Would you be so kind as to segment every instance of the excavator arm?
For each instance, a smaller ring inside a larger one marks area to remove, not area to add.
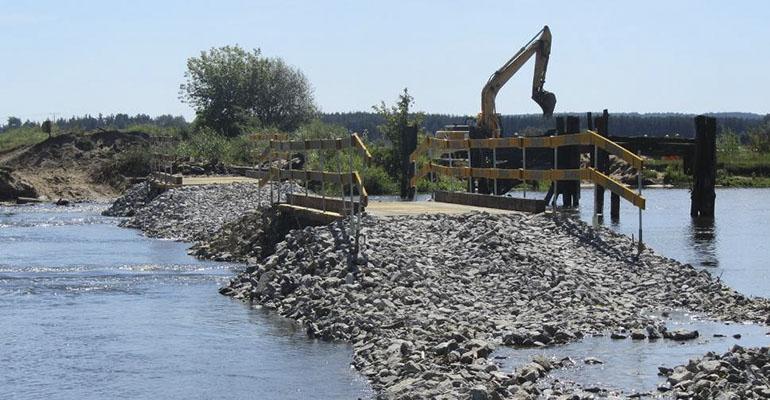
[[[492,75],[482,90],[482,96],[481,113],[479,117],[479,127],[491,133],[491,137],[500,137],[500,129],[495,108],[495,100],[499,91],[516,72],[534,55],[536,56],[532,90],[532,99],[542,108],[544,117],[550,117],[555,109],[556,99],[554,94],[543,89],[550,52],[551,42],[551,34],[549,28],[546,26],[538,33],[505,64]]]

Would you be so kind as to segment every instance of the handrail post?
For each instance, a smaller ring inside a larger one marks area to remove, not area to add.
[[[321,179],[322,209],[325,213],[326,209],[326,205],[325,184],[325,178],[324,169],[325,171],[324,162],[324,153],[323,149],[319,150],[320,167]]]
[[[273,154],[272,149],[273,151],[273,140],[271,139],[269,143],[270,151],[268,157],[268,179],[270,195],[270,203],[271,207],[274,203],[273,186],[273,175],[272,177],[273,171],[272,166]]]
[[[524,142],[523,140],[521,141],[522,145],[522,172],[526,172],[526,145],[525,147]],[[523,198],[525,198],[526,200],[527,192],[527,183],[526,179],[522,176],[522,180],[524,184],[523,194]]]
[[[307,140],[303,140],[303,157],[304,161],[303,163],[303,167],[305,178],[304,182],[305,186],[305,196],[308,197],[309,195],[309,182],[310,182],[308,174],[308,162],[309,160],[307,148]]]
[[[558,181],[555,176],[552,176],[552,180],[554,188],[553,195],[552,204],[552,208],[555,209],[557,204],[558,192]],[[558,147],[554,146],[553,150],[554,154],[554,170],[555,172],[558,168]]]
[[[643,234],[642,215],[642,211],[643,213],[642,207],[638,207],[639,217],[638,246],[638,250],[641,252],[644,246],[643,243]],[[641,164],[637,172],[637,177],[638,193],[639,197],[642,197],[642,189],[643,183],[642,179],[643,171],[643,164]],[[639,154],[641,157],[641,150]]]
[[[497,146],[495,145],[492,150],[493,166],[493,167],[496,171],[497,168],[497,163],[496,150]],[[497,175],[495,175],[495,177],[493,181],[493,189],[494,191],[493,195],[498,195],[498,182]]]

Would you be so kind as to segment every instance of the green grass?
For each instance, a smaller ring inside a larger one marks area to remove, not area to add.
[[[33,145],[46,139],[48,135],[38,128],[23,128],[14,129],[6,132],[0,133],[0,152],[5,152],[24,146]]]

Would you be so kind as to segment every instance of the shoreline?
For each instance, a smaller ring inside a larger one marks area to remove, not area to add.
[[[354,349],[353,365],[369,380],[382,398],[434,397],[439,398],[527,398],[544,394],[535,384],[555,363],[534,361],[513,372],[501,372],[489,357],[497,346],[540,346],[575,341],[584,335],[622,333],[649,337],[683,335],[665,330],[665,321],[646,318],[641,311],[665,304],[670,308],[704,312],[719,320],[751,320],[768,325],[769,300],[742,296],[706,273],[646,251],[636,258],[629,239],[606,228],[595,230],[585,224],[557,214],[535,215],[514,214],[502,216],[477,213],[454,216],[396,217],[382,218],[366,217],[367,247],[356,262],[348,263],[343,223],[287,231],[288,236],[274,239],[276,249],[242,256],[250,266],[222,289],[222,293],[272,310],[301,324],[311,337],[349,342]],[[187,219],[183,229],[211,224],[197,237],[210,246],[194,254],[223,260],[222,252],[235,238],[243,238],[242,248],[266,239],[254,233],[266,229],[261,218],[240,218],[257,208],[242,209],[226,221],[205,211],[189,216],[175,207],[186,202],[184,192],[160,199],[148,217],[130,225],[161,237],[173,231],[162,220],[178,222]],[[214,199],[223,197],[222,187],[200,189],[196,195]],[[551,393],[590,394],[577,387],[552,387]],[[211,249],[212,230],[221,240]]]

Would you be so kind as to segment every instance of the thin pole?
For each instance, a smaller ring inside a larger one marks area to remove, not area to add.
[[[558,192],[558,182],[559,181],[554,178],[553,180],[554,190],[552,204],[552,208],[553,206],[554,210],[557,204]],[[557,147],[554,147],[554,170],[555,172],[558,168],[558,156]]]
[[[526,171],[526,148],[522,143],[522,171]],[[523,197],[526,198],[527,192],[527,184],[526,179],[523,179],[524,184]]]
[[[639,230],[638,234],[639,239],[638,246],[639,250],[641,251],[643,247],[643,238],[642,211],[643,211],[641,207],[638,207],[639,219]],[[641,198],[642,194],[642,185],[643,185],[642,181],[643,163],[637,172],[637,176],[638,194]],[[639,152],[640,157],[642,152]]]
[[[497,147],[493,147],[492,152],[493,164],[493,168],[496,169],[497,167],[496,148]],[[498,186],[497,184],[498,180],[496,176],[493,182],[494,190],[493,196],[498,194]]]
[[[272,174],[273,174],[272,168],[273,160],[273,152],[272,154],[273,146],[273,140],[271,139],[269,144],[270,148],[268,159],[268,175],[267,177],[269,181],[270,201],[271,206],[274,202],[273,187],[273,178]]]
[[[292,162],[291,151],[287,152],[287,158],[289,174],[289,180],[288,180],[290,196],[289,197],[290,201],[290,205],[294,203],[293,195],[294,193],[292,180],[293,182],[292,166]]]
[[[340,151],[341,153],[341,140],[337,138],[336,144],[337,152],[336,157],[337,161],[336,166],[337,164],[337,170],[339,181],[341,188],[342,212],[343,215],[345,212],[345,199],[344,184],[342,179],[341,160]]]
[[[350,237],[353,233],[353,220],[355,211],[355,207],[353,187],[353,157],[352,136],[351,138],[351,147],[348,151],[349,161],[349,172],[348,176],[349,182],[349,190],[351,206],[349,225],[350,227]]]
[[[470,146],[468,146],[467,154],[468,164],[469,169],[471,172],[469,175],[468,181],[469,187],[469,192],[472,193],[474,192],[473,187],[472,165],[471,152]]]
[[[322,199],[322,209],[325,213],[326,209],[326,205],[325,184],[325,177],[324,173],[325,169],[324,164],[324,151],[320,149],[319,153],[320,159],[321,185]]]
[[[599,190],[598,188],[598,184],[595,180],[594,185],[594,205],[593,224],[598,226],[598,217],[599,213],[598,206],[598,194]],[[594,150],[593,163],[592,167],[596,170],[598,169],[598,146],[594,143]]]
[[[309,181],[307,165],[309,160],[307,148],[307,140],[303,140],[303,156],[304,160],[303,165],[303,169],[305,176],[304,175],[305,192],[305,196],[308,197],[309,195]]]

